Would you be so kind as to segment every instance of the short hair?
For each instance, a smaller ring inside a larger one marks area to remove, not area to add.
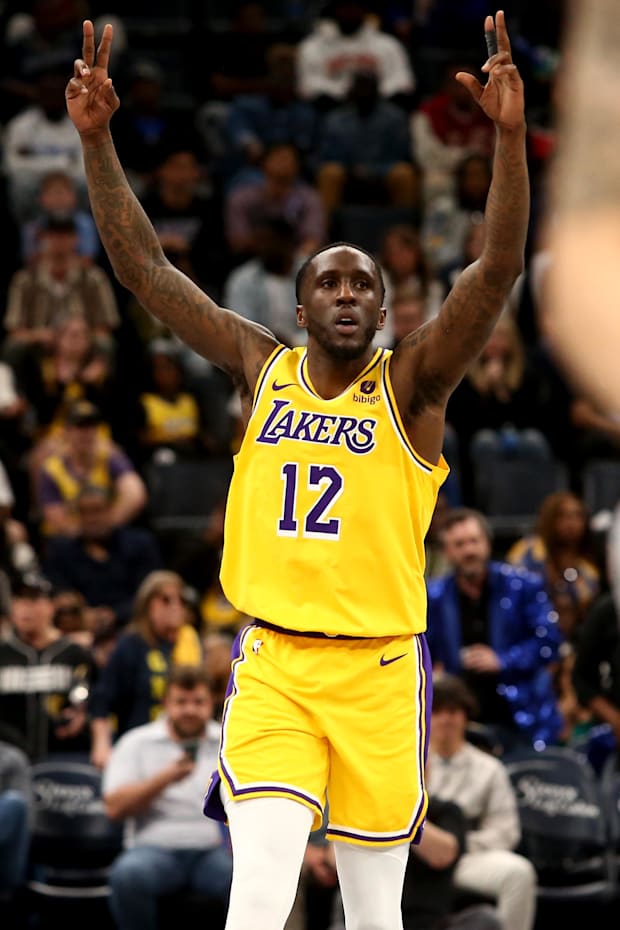
[[[478,716],[478,705],[475,697],[463,680],[456,676],[445,673],[441,673],[433,678],[433,689],[432,712],[448,708],[460,708],[469,720]]]
[[[209,677],[205,669],[201,666],[196,666],[181,664],[171,666],[166,678],[165,693],[167,695],[172,687],[177,687],[186,691],[191,691],[200,686],[204,687],[207,691],[211,692]]]
[[[484,514],[474,508],[462,507],[457,507],[449,510],[445,517],[441,530],[444,533],[456,525],[470,519],[474,519],[483,531],[490,542],[493,538],[493,534],[491,526]]]
[[[306,259],[298,270],[295,283],[296,299],[298,304],[301,303],[301,291],[303,287],[304,281],[311,265],[315,258],[324,252],[334,248],[347,247],[360,252],[370,258],[373,263],[375,273],[379,282],[381,293],[382,304],[385,296],[385,286],[380,265],[376,258],[371,252],[364,248],[347,241],[336,241],[320,248],[313,253]]]

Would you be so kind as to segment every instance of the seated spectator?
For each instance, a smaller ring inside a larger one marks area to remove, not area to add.
[[[540,373],[528,364],[523,344],[517,327],[511,317],[504,314],[496,324],[483,350],[449,400],[446,418],[458,435],[461,452],[460,464],[466,499],[472,499],[472,463],[498,462],[505,458],[520,458],[537,461],[551,459],[551,448],[544,435],[545,425],[544,413],[539,402],[542,386]]]
[[[149,344],[148,353],[150,381],[147,389],[140,395],[141,415],[140,446],[145,458],[151,458],[161,449],[168,449],[180,456],[197,456],[212,444],[203,427],[199,398],[188,389],[181,347],[171,340],[157,339]]]
[[[317,155],[318,164],[317,185],[328,215],[343,202],[356,203],[377,200],[398,206],[415,208],[419,202],[419,172],[410,159],[409,132],[406,116],[397,106],[381,98],[376,76],[368,71],[357,71],[353,77],[347,99],[326,116],[321,133],[321,141]]]
[[[402,224],[388,228],[383,237],[379,257],[386,290],[385,305],[391,309],[395,295],[405,292],[409,295],[418,297],[423,301],[424,307],[423,321],[433,319],[438,313],[445,295],[443,285],[435,276],[423,248],[419,231],[413,226]]]
[[[107,415],[104,419],[108,422],[115,414],[113,399],[114,374],[109,352],[97,341],[95,331],[83,317],[68,317],[52,325],[50,331],[50,343],[47,349],[37,346],[24,353],[19,365],[19,376],[25,398],[28,402],[33,423],[32,447],[29,456],[36,468],[42,457],[59,448],[69,412],[78,400],[86,400],[94,404]],[[101,427],[101,435],[109,435],[109,427]]]
[[[37,214],[23,225],[21,231],[21,242],[22,260],[27,264],[35,261],[39,256],[41,245],[41,233],[48,217],[63,219],[70,216],[74,220],[77,238],[76,251],[86,263],[97,260],[100,250],[100,242],[93,217],[86,209],[80,209],[77,190],[73,177],[62,171],[53,171],[43,176],[39,185],[37,201]]]
[[[495,139],[495,130],[493,124],[476,103],[466,87],[454,77],[460,71],[476,73],[470,65],[459,66],[453,61],[447,68],[441,89],[422,102],[411,118],[412,151],[415,158],[422,168],[424,181],[424,200],[427,208],[433,206],[438,198],[454,196],[457,169],[466,157],[473,154],[483,156],[487,161],[493,154]]]
[[[317,140],[318,116],[311,104],[297,96],[295,63],[296,53],[295,46],[279,43],[270,47],[267,52],[268,71],[263,92],[238,96],[231,103],[227,121],[227,130],[235,153],[229,157],[233,163],[233,184],[255,173],[265,152],[277,145],[292,145],[297,152],[303,169],[308,173],[313,160],[313,153]]]
[[[106,621],[118,627],[127,625],[130,618],[136,590],[147,575],[163,567],[158,545],[151,533],[145,529],[135,527],[114,525],[110,489],[88,485],[80,490],[76,504],[78,530],[76,536],[60,536],[52,538],[47,545],[44,566],[46,574],[58,592],[79,592],[96,617],[108,616]]]
[[[422,230],[422,239],[427,256],[433,267],[443,278],[449,278],[452,285],[461,267],[468,263],[463,261],[463,253],[467,254],[466,239],[472,225],[478,225],[483,222],[486,203],[492,175],[492,162],[487,156],[473,154],[465,157],[456,167],[454,182],[454,193],[436,199],[425,209]],[[479,256],[474,252],[471,261]]]
[[[367,16],[368,4],[362,0],[331,0],[324,9],[322,18],[318,19],[311,33],[298,45],[298,83],[300,95],[322,108],[329,107],[342,101],[349,92],[353,75],[361,70],[370,71],[376,76],[379,94],[384,98],[395,98],[408,103],[415,88],[415,80],[405,49],[397,39],[380,30]]]
[[[37,572],[14,576],[12,584],[11,631],[6,639],[0,641],[0,737],[23,750],[33,762],[55,752],[87,752],[90,744],[86,710],[86,704],[93,668],[92,658],[86,650],[62,636],[53,623],[54,607],[51,583]]]
[[[36,88],[35,101],[8,121],[3,132],[4,166],[8,181],[8,190],[13,212],[18,222],[24,222],[36,213],[37,190],[42,178],[52,170],[65,171],[73,178],[81,192],[85,193],[85,174],[80,142],[66,110],[65,99],[65,88],[67,80],[66,64],[60,68],[49,68],[45,66],[39,73]]]
[[[108,761],[114,735],[122,736],[126,731],[155,719],[161,711],[166,675],[173,665],[201,665],[202,651],[197,631],[187,622],[188,612],[185,602],[183,578],[172,572],[155,570],[145,578],[136,592],[132,622],[118,640],[106,665],[102,670],[91,695],[90,710],[92,721],[92,762],[102,768]],[[112,715],[115,720],[115,730],[112,724]]]
[[[556,661],[561,639],[557,624],[557,616],[547,596],[542,578],[491,559],[491,532],[485,517],[474,509],[458,508],[447,513],[442,530],[443,551],[451,566],[451,573],[428,582],[428,640],[434,667],[463,677],[477,699],[481,722],[494,726],[506,748],[529,742],[538,750],[556,742],[561,725],[549,666]]]
[[[196,815],[196,803],[217,764],[220,729],[212,718],[213,704],[205,674],[198,668],[182,666],[172,670],[165,683],[162,716],[123,735],[113,749],[104,772],[102,789],[106,813],[111,819],[125,821],[128,848],[114,862],[110,876],[110,907],[118,930],[158,930],[157,902],[160,897],[182,891],[193,891],[227,904],[232,876],[232,857],[217,823]]]
[[[296,250],[302,255],[309,254],[322,245],[326,237],[326,218],[321,201],[315,189],[301,179],[298,152],[292,145],[281,143],[268,150],[262,158],[262,178],[236,187],[228,194],[225,207],[226,236],[232,250],[239,255],[255,254],[260,246],[260,231],[265,222],[275,219],[286,220],[291,226],[291,238]]]
[[[160,148],[152,176],[141,198],[142,205],[152,222],[166,256],[176,265],[185,255],[194,271],[192,275],[205,287],[221,287],[228,260],[221,240],[222,204],[210,185],[196,153],[183,138],[169,138]]]
[[[67,415],[62,451],[51,455],[42,462],[38,483],[39,505],[43,522],[43,530],[47,536],[61,535],[72,536],[78,532],[76,506],[81,488],[89,485],[109,489],[114,496],[109,518],[112,526],[123,526],[132,521],[144,508],[147,498],[145,485],[127,457],[108,440],[100,437],[98,430],[102,420],[100,411],[87,400],[76,402]]]
[[[395,348],[401,340],[416,330],[425,322],[426,306],[423,298],[414,292],[405,289],[395,291],[391,298],[386,319],[386,326],[383,331],[379,332],[375,338],[376,344],[384,345],[385,341],[390,348]],[[390,321],[390,341],[385,340],[381,337],[387,328],[388,321]]]
[[[544,577],[548,593],[559,615],[559,627],[566,639],[573,640],[579,635],[579,626],[588,608],[600,591],[600,572],[593,559],[593,547],[588,525],[588,516],[585,505],[576,495],[568,491],[560,491],[546,497],[540,507],[535,534],[517,541],[508,552],[506,558],[509,563],[540,574]]]
[[[127,85],[123,93],[123,106],[119,109],[114,122],[114,136],[116,149],[130,181],[138,196],[143,193],[160,158],[162,148],[166,149],[171,141],[185,150],[200,151],[201,141],[193,126],[192,117],[186,110],[176,107],[168,106],[163,91],[163,72],[158,64],[145,58],[137,58],[132,64],[127,77]]]
[[[432,518],[425,539],[425,577],[427,581],[444,576],[450,571],[451,565],[443,551],[442,533],[445,521],[450,511],[450,505],[447,496],[443,490],[438,495]]]
[[[214,97],[221,100],[232,100],[241,95],[262,93],[265,87],[267,72],[267,53],[274,40],[273,34],[269,31],[264,4],[249,0],[237,0],[229,5],[231,17],[229,27],[225,30],[212,33],[208,57],[210,82],[208,97]]]
[[[100,267],[85,265],[77,250],[78,241],[75,220],[71,217],[57,217],[49,215],[41,226],[38,243],[39,257],[35,263],[16,272],[10,281],[7,310],[4,325],[7,332],[7,349],[26,344],[48,347],[52,340],[51,328],[68,318],[78,317],[86,320],[100,338],[107,339],[120,322],[116,301],[110,280]]]
[[[458,805],[465,816],[468,826],[465,836],[465,850],[456,864],[453,879],[455,888],[494,899],[503,930],[532,930],[535,921],[537,882],[535,870],[529,861],[514,851],[520,839],[520,823],[516,800],[507,772],[500,760],[467,742],[465,732],[475,704],[474,697],[460,680],[451,676],[440,676],[434,680],[428,779],[428,789],[431,797]]]
[[[295,258],[295,247],[292,227],[285,220],[275,218],[263,222],[256,238],[257,257],[246,262],[233,271],[226,282],[224,294],[224,304],[243,316],[266,327],[285,344],[291,346],[305,344],[306,332],[298,327],[294,308],[297,302],[295,294],[295,282],[298,265]]]
[[[0,905],[4,920],[11,926],[10,908],[16,894],[24,885],[27,873],[27,865],[30,837],[29,831],[30,811],[32,802],[30,768],[28,758],[18,749],[8,743],[0,741]]]

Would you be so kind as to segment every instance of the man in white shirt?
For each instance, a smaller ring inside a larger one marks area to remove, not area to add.
[[[164,702],[164,714],[153,722],[128,731],[114,747],[103,777],[103,794],[107,814],[112,820],[126,820],[125,851],[113,865],[110,878],[111,893],[110,907],[119,930],[157,930],[157,898],[187,889],[227,903],[232,873],[232,859],[219,824],[202,816],[201,808],[204,789],[217,762],[219,727],[212,719],[213,703],[206,674],[202,668],[176,666],[170,672]]]
[[[428,777],[428,790],[431,797],[456,803],[462,810],[470,825],[465,837],[465,851],[456,865],[453,880],[458,888],[495,899],[498,913],[505,930],[531,930],[534,923],[536,898],[536,872],[529,861],[513,851],[520,839],[520,825],[516,800],[507,772],[499,759],[477,748],[466,740],[467,721],[474,709],[475,699],[464,683],[456,677],[441,674],[434,681]]]

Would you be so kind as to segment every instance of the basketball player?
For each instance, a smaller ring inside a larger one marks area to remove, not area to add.
[[[522,264],[529,205],[522,82],[513,64],[503,13],[486,19],[485,32],[497,31],[498,51],[482,66],[488,80],[483,87],[470,73],[458,76],[498,128],[494,172],[486,210],[487,240],[481,259],[463,272],[436,318],[404,339],[393,352],[373,348],[373,335],[384,326],[383,281],[374,257],[350,244],[331,245],[308,260],[299,273],[297,323],[309,333],[307,349],[286,349],[266,330],[217,305],[166,260],[152,227],[128,185],[111,140],[109,121],[119,104],[107,71],[113,29],[107,25],[96,53],[92,23],[85,22],[83,55],[67,88],[68,111],[81,136],[93,214],[117,277],[145,307],[197,351],[233,376],[242,397],[247,428],[229,493],[222,572],[223,587],[232,604],[257,620],[237,638],[223,720],[219,767],[204,802],[208,815],[229,819],[235,868],[226,930],[281,930],[292,904],[309,831],[320,823],[327,792],[329,803],[328,837],[336,841],[338,870],[348,930],[396,930],[401,927],[400,898],[409,845],[420,837],[427,803],[423,774],[428,732],[430,668],[424,636],[426,606],[423,573],[423,541],[447,467],[441,454],[445,407],[450,394],[485,343]]]
[[[588,0],[572,3],[563,58],[565,62],[558,97],[560,103],[558,153],[553,174],[553,197],[548,217],[551,264],[549,270],[549,297],[544,316],[554,346],[559,352],[570,374],[602,409],[617,415],[620,411],[620,367],[617,360],[620,343],[620,315],[618,308],[620,269],[620,34],[617,0]]]

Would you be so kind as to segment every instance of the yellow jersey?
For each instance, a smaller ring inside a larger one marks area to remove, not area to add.
[[[234,606],[248,615],[290,630],[361,637],[395,636],[423,632],[426,626],[426,591],[424,579],[424,541],[440,486],[449,472],[442,456],[437,466],[425,461],[410,444],[395,402],[389,374],[392,352],[380,348],[352,384],[334,399],[322,399],[309,380],[306,348],[289,349],[282,346],[273,351],[260,373],[245,437],[237,455],[228,497],[221,579],[224,592]]]

